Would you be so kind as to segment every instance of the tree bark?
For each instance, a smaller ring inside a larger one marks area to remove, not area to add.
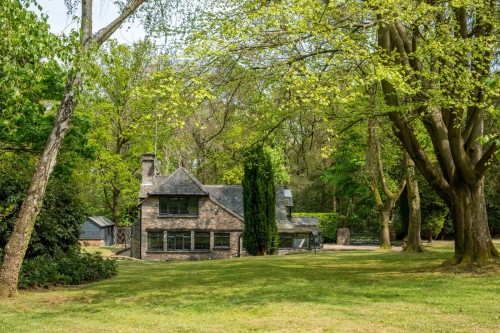
[[[402,47],[402,41],[408,41],[406,27],[400,22],[391,20],[383,23],[383,18],[379,14],[378,46],[388,57],[383,61],[393,63],[394,50],[398,52],[399,59],[414,59],[409,64],[399,60],[394,60],[413,72],[413,79],[421,81],[422,93],[417,96],[423,104],[415,110],[415,114],[422,115],[422,120],[433,145],[437,166],[431,161],[416,135],[417,129],[399,112],[390,112],[389,116],[394,126],[394,133],[410,156],[423,176],[440,197],[444,200],[450,210],[453,219],[455,238],[455,254],[451,263],[457,265],[481,265],[491,259],[499,260],[499,253],[493,245],[488,227],[484,193],[484,177],[486,170],[493,162],[493,155],[500,150],[500,145],[494,142],[483,148],[481,142],[484,132],[484,101],[485,87],[481,84],[470,90],[454,84],[454,76],[447,77],[450,84],[443,93],[456,97],[457,106],[443,105],[436,105],[427,101],[426,89],[432,87],[432,83],[422,73],[422,64],[414,53],[421,34],[417,29],[409,47]],[[460,8],[455,20],[460,28],[455,31],[457,40],[473,38],[473,39],[489,37],[493,31],[489,15],[495,12],[495,2],[491,1],[490,8]],[[469,69],[478,82],[490,76],[492,48],[485,45],[471,60],[471,65],[465,64],[464,68]],[[386,103],[392,107],[400,107],[398,93],[394,85],[386,79],[382,79],[381,83]],[[459,94],[467,94],[474,104],[462,109],[462,100],[466,95]],[[451,63],[445,63],[438,57],[436,62],[443,67],[442,73],[446,73]],[[437,24],[444,24],[440,18],[441,12],[437,10],[436,19]],[[468,19],[473,24],[467,33]],[[475,15],[476,19],[470,19]]]
[[[63,139],[70,126],[70,118],[76,103],[74,99],[73,88],[78,85],[81,79],[81,75],[76,75],[69,78],[66,87],[66,92],[59,111],[41,157],[36,164],[35,173],[31,181],[27,196],[23,202],[13,230],[4,250],[4,259],[0,273],[0,298],[14,296],[17,291],[17,287],[18,277],[22,262],[26,252],[36,219],[41,208],[45,194],[45,191],[50,175],[55,167],[57,155]]]
[[[42,206],[47,184],[55,165],[60,147],[69,128],[72,116],[77,103],[75,96],[77,95],[81,84],[82,74],[79,64],[75,62],[76,73],[68,78],[66,83],[65,92],[49,137],[45,145],[44,151],[36,165],[35,172],[29,187],[28,194],[23,203],[9,240],[4,251],[4,259],[0,271],[0,298],[16,296],[19,273],[29,243],[36,219]],[[99,31],[96,35],[92,36],[92,0],[82,0],[82,23],[81,30],[82,34],[79,55],[83,55],[93,47],[98,47],[110,37],[119,27],[145,0],[129,0],[119,17],[106,27]],[[77,62],[80,57],[76,56]]]
[[[459,265],[468,266],[476,264],[480,264],[499,257],[499,253],[492,241],[487,220],[486,205],[484,193],[484,184],[483,181],[474,186],[470,186],[464,183],[457,184],[454,188],[451,195],[451,199],[448,205],[453,219],[455,238],[455,252],[454,257],[451,263]]]
[[[382,210],[384,211],[379,211],[379,221],[380,229],[379,227],[380,237],[380,249],[384,249],[388,250],[393,248],[392,247],[390,237],[390,221],[391,211],[387,210]],[[392,207],[395,204],[391,204]]]
[[[407,239],[407,243],[404,251],[409,252],[423,252],[424,250],[421,238],[421,216],[420,197],[418,183],[415,173],[415,166],[413,162],[405,152],[406,180],[407,196],[409,211],[409,221]]]
[[[114,222],[116,226],[118,226],[119,220],[119,201],[121,192],[119,189],[115,188],[113,190],[113,209],[112,213],[113,221]]]
[[[406,181],[405,177],[402,178],[395,192],[391,192],[383,169],[383,165],[381,157],[380,144],[377,134],[376,126],[377,127],[376,121],[373,118],[369,120],[368,127],[368,148],[366,156],[370,177],[368,186],[375,200],[376,207],[379,217],[379,233],[380,249],[391,249],[392,247],[390,239],[390,223],[396,203],[402,192],[405,186]],[[378,189],[378,184],[380,181],[385,197],[385,202],[384,202]]]

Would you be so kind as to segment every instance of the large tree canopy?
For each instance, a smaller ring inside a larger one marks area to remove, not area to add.
[[[230,5],[215,8],[199,26],[204,28],[193,33],[193,40],[207,57],[207,62],[223,58],[230,59],[264,77],[274,77],[273,89],[287,92],[290,97],[283,107],[275,109],[274,118],[288,118],[294,102],[314,104],[318,116],[325,118],[333,114],[340,118],[349,114],[341,114],[338,108],[359,96],[360,87],[373,84],[381,86],[385,99],[385,106],[381,107],[377,116],[389,115],[399,140],[424,177],[447,204],[453,216],[456,242],[455,263],[474,264],[499,256],[492,243],[488,228],[484,197],[484,175],[500,148],[499,134],[484,122],[486,118],[499,116],[495,103],[498,98],[498,85],[492,67],[496,59],[499,20],[496,1],[488,0],[474,1],[313,1],[298,0],[259,3],[252,1],[232,1]]]
[[[37,162],[27,195],[23,202],[19,214],[8,242],[5,247],[4,257],[0,271],[0,297],[12,296],[16,294],[19,271],[32,233],[35,222],[43,202],[48,181],[54,169],[59,151],[70,126],[73,113],[77,103],[77,96],[81,87],[85,57],[92,51],[99,48],[145,0],[131,0],[126,3],[118,17],[104,28],[95,33],[92,27],[93,17],[93,0],[81,0],[81,29],[79,35],[79,42],[72,63],[72,67],[65,81],[65,89],[52,127],[45,144],[42,154]],[[31,44],[36,43],[43,51],[54,47],[42,38],[48,34],[47,24],[39,24],[40,20],[23,8],[20,1],[14,0],[9,0],[4,7],[13,10],[11,17],[27,34],[16,41],[17,34],[8,35],[6,43],[9,47],[6,52],[6,56],[12,52],[14,43],[19,42],[26,48],[31,49]],[[41,35],[42,42],[38,44],[37,35]],[[14,63],[22,68],[22,63]],[[24,30],[25,22],[28,28]],[[44,59],[37,58],[37,62]]]

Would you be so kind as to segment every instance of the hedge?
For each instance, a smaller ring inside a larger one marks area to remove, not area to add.
[[[54,257],[44,255],[29,259],[24,259],[19,276],[18,288],[23,289],[34,287],[46,287],[62,285],[76,285],[101,280],[117,274],[117,264],[115,260],[107,259],[102,258],[99,253],[92,254],[86,253],[73,253],[71,254],[61,255]]]

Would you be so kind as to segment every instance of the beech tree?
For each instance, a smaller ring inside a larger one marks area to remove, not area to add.
[[[498,251],[493,244],[488,226],[484,190],[485,172],[495,160],[495,155],[500,149],[499,133],[485,133],[484,119],[492,112],[497,113],[491,106],[498,93],[498,89],[491,85],[493,75],[491,71],[495,45],[498,45],[498,18],[495,1],[458,1],[429,2],[408,2],[377,9],[378,45],[381,51],[379,61],[382,86],[387,105],[393,108],[389,115],[394,127],[394,132],[424,177],[450,209],[454,227],[455,243],[455,254],[450,264],[467,266],[481,264],[500,257]],[[411,119],[416,116],[421,120],[432,143],[437,164],[433,163],[418,137]],[[400,111],[403,99],[411,99],[411,116],[407,117]]]
[[[0,271],[0,298],[16,295],[19,271],[30,239],[37,216],[43,203],[47,183],[56,163],[58,153],[64,138],[70,126],[72,116],[77,104],[77,97],[81,86],[83,75],[83,67],[86,56],[92,51],[100,47],[145,0],[128,0],[124,5],[119,16],[104,28],[94,33],[92,27],[92,8],[93,0],[81,0],[81,26],[79,46],[74,57],[73,66],[66,80],[64,95],[62,99],[50,134],[47,140],[43,151],[36,165],[34,174],[26,197],[22,205],[15,225],[4,251],[4,259]],[[20,2],[16,0],[9,0],[6,4],[9,8],[13,8],[20,13],[25,13],[24,9],[19,6]],[[28,30],[28,34],[35,36],[40,28],[34,30]],[[23,21],[23,16],[19,19]],[[21,26],[25,23],[21,21]],[[42,34],[47,32],[42,30]]]
[[[484,117],[499,116],[494,104],[499,92],[496,75],[492,70],[497,54],[499,18],[497,11],[497,2],[493,0],[428,1],[317,1],[295,0],[266,2],[244,1],[232,1],[230,6],[217,9],[205,26],[218,29],[207,29],[210,33],[193,34],[196,38],[205,37],[201,46],[217,55],[230,52],[239,56],[234,58],[264,75],[275,75],[277,83],[307,99],[328,106],[348,101],[364,81],[381,84],[387,107],[386,112],[393,123],[396,135],[422,175],[447,204],[451,212],[456,238],[453,264],[480,264],[499,255],[492,243],[488,228],[484,192],[485,171],[496,161],[494,157],[500,149],[499,134],[485,127]],[[421,139],[419,131],[422,123],[428,138]],[[428,141],[432,142],[432,148],[428,150],[424,143]]]
[[[124,222],[123,208],[132,207],[136,204],[139,181],[132,174],[139,172],[137,162],[144,151],[152,151],[154,140],[154,105],[145,102],[138,92],[139,88],[147,84],[148,72],[152,70],[153,55],[151,45],[144,43],[138,43],[131,46],[120,45],[113,41],[108,44],[109,47],[98,52],[97,62],[93,69],[93,74],[88,81],[89,87],[83,96],[81,106],[77,112],[87,113],[92,119],[93,125],[89,135],[91,143],[95,148],[96,158],[94,162],[93,183],[101,186],[104,204],[114,223],[118,225]]]
[[[368,146],[367,153],[368,179],[368,186],[374,198],[376,207],[379,217],[380,249],[391,249],[390,234],[389,226],[393,216],[396,203],[405,187],[406,181],[406,177],[402,176],[398,184],[391,189],[390,183],[384,171],[380,148],[380,142],[377,133],[377,125],[375,119],[371,118],[368,125]],[[380,185],[383,191],[385,199],[384,201],[378,189]]]
[[[407,252],[423,252],[424,250],[421,238],[421,219],[422,219],[420,199],[420,193],[416,173],[415,166],[413,162],[405,151],[404,158],[404,164],[406,172],[406,198],[402,198],[407,200],[408,204],[408,222],[407,243],[404,249]]]

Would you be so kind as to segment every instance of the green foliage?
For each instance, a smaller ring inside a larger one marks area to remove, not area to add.
[[[444,225],[447,212],[445,211],[434,211],[425,214],[425,217],[422,221],[422,233],[431,239],[438,235]]]
[[[498,164],[492,166],[487,175],[485,183],[485,188],[488,219],[490,230],[492,236],[496,235],[496,236],[500,235],[500,168],[500,164],[496,163]],[[500,129],[500,117],[497,117],[498,125]]]
[[[496,236],[500,235],[500,207],[497,207],[492,205],[488,205],[487,208],[488,219],[488,223],[490,228],[490,232],[492,236]]]
[[[244,162],[243,194],[244,212],[244,220],[243,243],[245,248],[250,255],[260,255],[271,254],[276,250],[278,242],[278,237],[275,214],[276,192],[273,166],[269,154],[265,152],[262,146],[256,146],[248,152]]]
[[[29,259],[25,259],[20,272],[18,286],[20,289],[24,289],[34,287],[45,287],[63,285],[76,285],[101,280],[116,275],[117,271],[117,264],[114,260],[108,259],[104,259],[99,253],[91,254],[74,251],[67,254],[59,254],[55,256],[43,255]]]
[[[294,211],[293,216],[296,217],[318,217],[320,226],[323,230],[323,237],[325,243],[336,243],[337,231],[339,224],[339,218],[338,214],[334,213],[295,213]]]
[[[448,210],[446,206],[438,196],[433,192],[429,189],[427,184],[422,184],[421,189],[421,220],[422,224],[421,229],[422,235],[429,239],[433,238],[438,235],[444,226],[448,214]]]
[[[10,0],[2,4],[2,9],[0,13],[0,25],[2,32],[2,37],[0,44],[0,147],[7,149],[41,150],[52,124],[52,120],[48,116],[53,106],[48,100],[58,100],[62,97],[64,86],[61,79],[63,72],[60,65],[60,60],[66,53],[59,38],[49,32],[49,27],[43,14],[40,18],[32,12],[25,9],[23,5],[26,1]]]
[[[86,211],[86,206],[78,191],[79,186],[74,177],[71,176],[71,169],[63,160],[55,172],[55,176],[50,179],[47,189],[44,204],[37,219],[26,254],[27,258],[43,255],[56,255],[60,253],[67,253],[74,249],[77,245],[81,230],[81,224],[85,221]],[[33,157],[27,154],[16,155],[4,154],[0,156],[2,162],[0,168],[0,247],[5,247],[25,196],[32,173]]]

